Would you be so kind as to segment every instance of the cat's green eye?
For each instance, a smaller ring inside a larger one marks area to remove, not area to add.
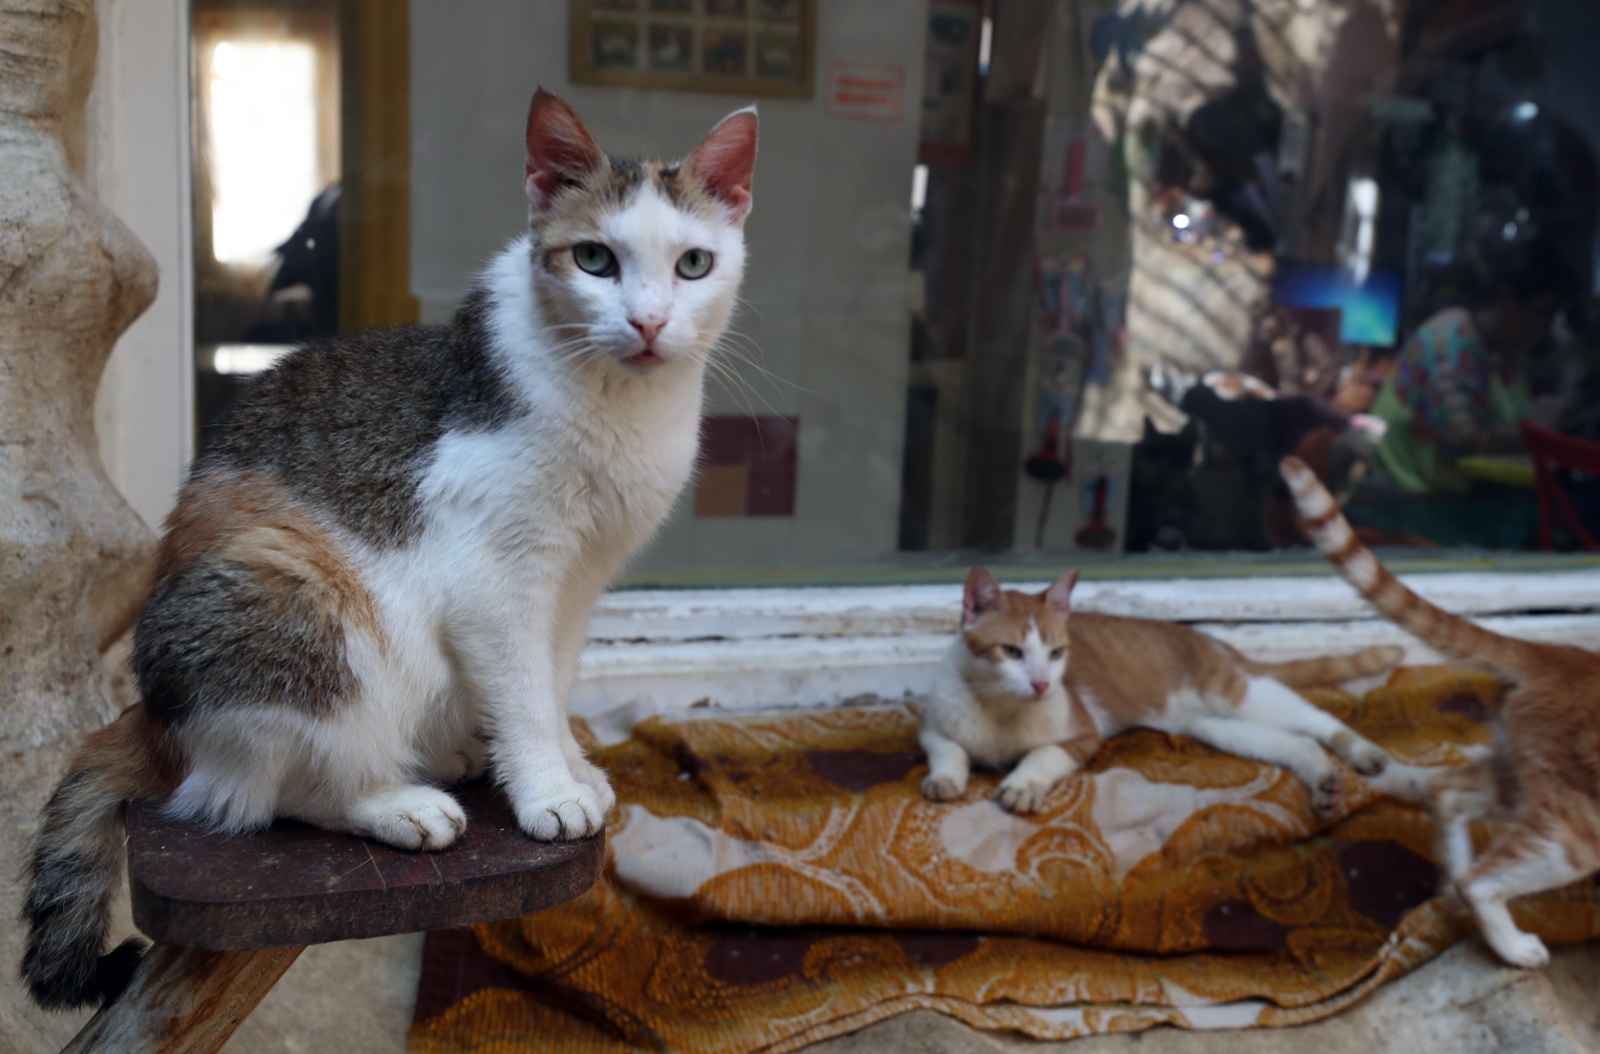
[[[691,280],[702,278],[711,271],[713,260],[713,254],[705,249],[689,249],[679,259],[676,266],[677,274],[683,278]]]
[[[1019,659],[1024,655],[1021,649],[1011,645],[1002,645],[1001,650],[1006,657],[1013,659]]]
[[[617,262],[614,253],[605,245],[595,242],[587,242],[575,245],[572,250],[574,261],[584,272],[600,277],[609,277],[617,273]]]
[[[1063,647],[1058,647],[1052,651],[1050,656],[1052,660],[1057,660],[1063,657],[1065,654],[1066,649]]]

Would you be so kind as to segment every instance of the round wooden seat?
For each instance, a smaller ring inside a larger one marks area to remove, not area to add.
[[[65,1049],[63,1054],[214,1054],[307,945],[469,925],[514,917],[576,899],[597,883],[604,856],[604,836],[556,844],[535,842],[522,833],[502,792],[485,781],[453,789],[468,816],[468,830],[454,845],[438,853],[409,853],[359,838],[284,820],[259,833],[227,836],[163,817],[159,807],[141,803],[130,806],[127,824],[130,886],[135,923],[157,944],[146,953],[122,994],[100,1010]]]
[[[226,951],[313,944],[463,926],[514,917],[576,899],[597,882],[603,857],[604,836],[563,843],[537,843],[521,832],[505,795],[484,780],[452,790],[468,815],[468,830],[452,847],[436,853],[407,852],[364,839],[283,820],[260,833],[226,836],[162,816],[159,806],[139,802],[128,810],[129,875],[134,922],[150,939],[173,946]]]

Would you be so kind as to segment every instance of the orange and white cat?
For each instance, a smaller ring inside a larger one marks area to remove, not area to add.
[[[1574,646],[1529,642],[1496,634],[1436,607],[1399,582],[1357,539],[1328,492],[1301,461],[1287,457],[1281,466],[1308,534],[1341,573],[1379,612],[1442,653],[1491,671],[1510,683],[1499,709],[1493,755],[1439,775],[1428,787],[1437,826],[1438,858],[1454,888],[1474,912],[1487,943],[1507,962],[1527,968],[1546,965],[1550,954],[1541,939],[1516,927],[1506,905],[1516,897],[1566,885],[1600,871],[1600,655]],[[1485,852],[1474,861],[1468,826],[1480,817],[1497,819],[1503,824]]]
[[[1272,664],[1251,661],[1230,646],[1179,623],[1070,611],[1070,595],[1079,575],[1071,571],[1039,595],[1002,590],[988,570],[977,566],[966,579],[961,626],[921,713],[919,739],[931,767],[921,789],[930,800],[948,801],[965,793],[971,764],[997,769],[1016,764],[996,792],[1001,807],[1016,813],[1036,812],[1051,788],[1086,763],[1105,739],[1136,726],[1190,736],[1218,749],[1287,768],[1305,783],[1319,812],[1336,808],[1344,788],[1340,770],[1318,744],[1328,747],[1364,776],[1380,773],[1388,761],[1384,751],[1294,692],[1289,685],[1331,684],[1386,671],[1398,663],[1403,651],[1396,647],[1372,648],[1350,655]]]

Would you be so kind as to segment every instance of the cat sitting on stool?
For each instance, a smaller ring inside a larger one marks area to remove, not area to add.
[[[971,763],[997,769],[1015,764],[995,795],[1003,809],[1024,814],[1038,810],[1052,786],[1084,766],[1105,739],[1136,726],[1190,736],[1223,751],[1288,768],[1308,786],[1317,811],[1336,809],[1343,789],[1339,770],[1318,744],[1328,747],[1364,776],[1380,773],[1389,759],[1383,750],[1295,693],[1289,686],[1330,684],[1388,671],[1403,658],[1399,647],[1373,647],[1348,655],[1271,664],[1251,661],[1229,646],[1179,623],[1070,611],[1070,596],[1079,574],[1071,571],[1038,595],[1002,590],[988,570],[977,566],[966,579],[960,628],[921,712],[919,740],[931,767],[921,789],[933,801],[949,801],[965,793]]]
[[[24,915],[31,932],[22,971],[36,1000],[52,1009],[94,1004],[124,981],[139,953],[135,942],[100,960],[120,868],[124,800],[164,801],[166,813],[231,833],[264,826],[280,815],[413,850],[443,850],[464,832],[467,817],[444,786],[492,767],[524,831],[536,839],[575,839],[599,833],[616,795],[573,737],[566,710],[593,601],[660,524],[694,471],[704,372],[733,315],[744,264],[743,224],[750,207],[758,121],[750,109],[727,116],[679,165],[608,159],[568,104],[541,90],[533,99],[525,129],[529,229],[491,262],[450,323],[338,337],[297,350],[245,392],[193,468],[164,529],[152,591],[135,628],[133,663],[143,701],[90,737],[46,806],[33,845]]]

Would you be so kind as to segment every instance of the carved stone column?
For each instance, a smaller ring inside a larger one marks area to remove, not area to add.
[[[20,899],[18,876],[39,808],[82,736],[115,713],[101,652],[126,629],[142,598],[152,537],[107,479],[96,452],[92,410],[98,382],[117,337],[155,299],[156,264],[132,233],[93,198],[70,166],[65,136],[79,126],[95,66],[96,30],[93,0],[0,0],[0,1036],[7,1051],[57,1050],[82,1022],[71,1016],[46,1016],[28,1004],[16,978],[22,936],[14,922]]]

